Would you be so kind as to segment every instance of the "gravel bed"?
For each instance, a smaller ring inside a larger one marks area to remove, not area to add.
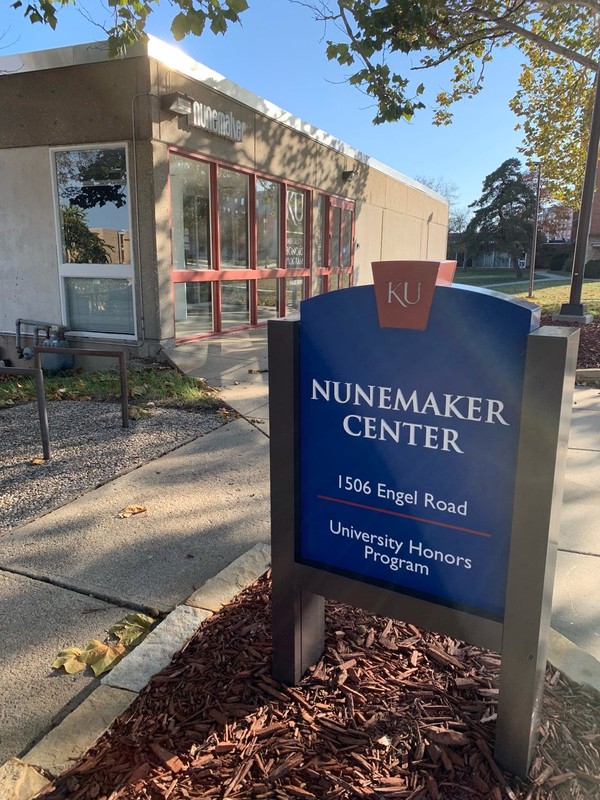
[[[32,464],[32,459],[42,457],[42,445],[36,403],[30,403],[0,410],[0,533],[10,531],[95,488],[221,426],[225,420],[214,411],[191,412],[159,407],[152,409],[150,416],[139,420],[130,420],[129,430],[121,427],[121,405],[100,402],[54,401],[47,404],[50,435],[51,460],[38,465]]]

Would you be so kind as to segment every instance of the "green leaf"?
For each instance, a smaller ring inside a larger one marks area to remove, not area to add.
[[[171,31],[175,39],[179,41],[184,38],[186,34],[190,32],[189,22],[187,16],[183,13],[179,13],[174,18],[171,25]]]

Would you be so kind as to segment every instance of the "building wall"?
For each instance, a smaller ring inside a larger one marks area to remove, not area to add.
[[[14,333],[16,317],[57,323],[61,322],[56,242],[56,234],[53,203],[50,158],[46,146],[5,150],[0,150],[0,318],[0,333]]]
[[[0,238],[0,275],[4,284],[0,296],[0,334],[14,330],[15,316],[62,322],[50,147],[128,142],[130,204],[132,225],[130,246],[135,258],[138,343],[130,343],[131,352],[153,353],[174,337],[170,204],[168,176],[169,147],[175,148],[310,188],[356,202],[355,227],[354,284],[371,283],[370,262],[383,259],[445,259],[448,207],[440,198],[413,183],[399,180],[344,150],[316,140],[311,126],[286,125],[283,111],[276,120],[270,116],[271,106],[264,100],[264,110],[237,101],[228,81],[211,80],[211,87],[155,60],[141,56],[106,62],[99,53],[97,62],[71,64],[68,51],[58,68],[0,75],[0,106],[11,109],[0,128]],[[187,124],[187,120],[161,110],[160,95],[179,90],[210,106],[230,109],[245,126],[244,140],[236,143]],[[11,340],[4,336],[0,343],[4,356]],[[345,181],[341,173],[351,170],[355,173],[352,181]],[[78,342],[90,342],[83,335]]]

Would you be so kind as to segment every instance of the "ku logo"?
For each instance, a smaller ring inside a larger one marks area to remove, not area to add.
[[[412,284],[407,281],[401,282],[394,284],[391,280],[388,284],[388,292],[387,303],[390,304],[396,302],[404,308],[416,305],[421,301],[421,295],[422,283]]]

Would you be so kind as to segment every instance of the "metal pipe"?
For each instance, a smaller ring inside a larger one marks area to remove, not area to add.
[[[533,229],[533,235],[531,249],[530,261],[529,292],[528,297],[533,298],[535,265],[537,245],[538,223],[540,200],[541,176],[541,162],[538,162],[537,186],[536,191],[536,202]]]

